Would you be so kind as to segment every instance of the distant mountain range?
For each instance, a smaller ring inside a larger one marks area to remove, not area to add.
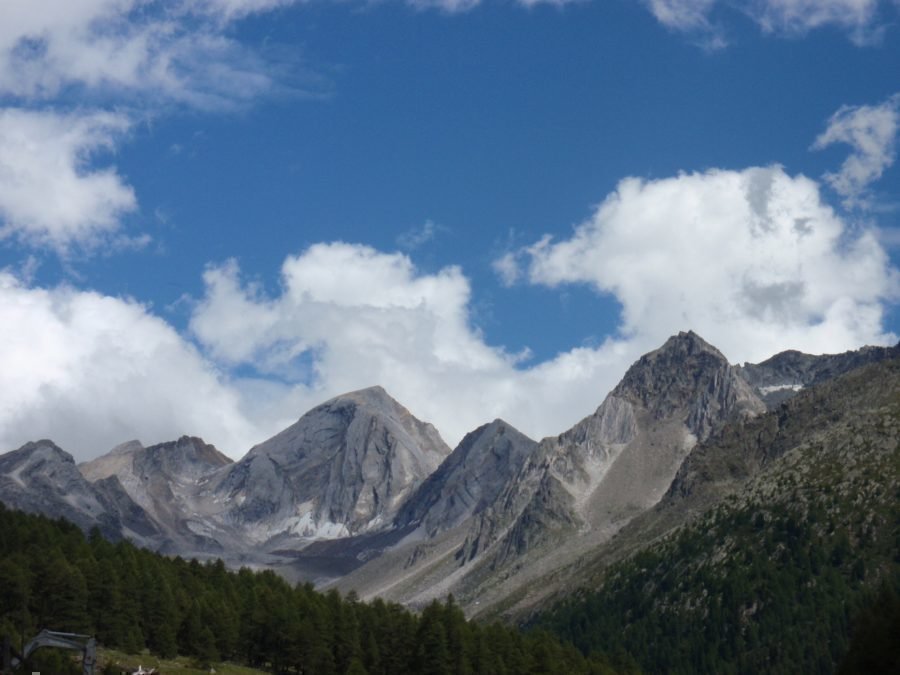
[[[731,365],[719,351],[692,332],[678,334],[636,362],[592,414],[561,435],[534,441],[499,419],[470,432],[452,452],[432,426],[417,419],[378,386],[339,396],[307,412],[294,424],[234,462],[197,437],[146,447],[132,440],[81,466],[50,440],[37,441],[0,456],[0,500],[10,507],[68,519],[85,529],[96,527],[109,539],[127,538],[143,546],[187,557],[219,557],[232,565],[268,566],[292,580],[306,580],[417,606],[452,592],[469,614],[522,616],[579,583],[595,582],[598,571],[657,540],[734,494],[809,437],[898,391],[877,377],[852,380],[860,392],[852,398],[840,397],[844,380],[865,369],[896,368],[900,348],[868,347],[844,354],[816,356],[786,351],[758,364]],[[879,393],[865,393],[866,382],[881,382]]]

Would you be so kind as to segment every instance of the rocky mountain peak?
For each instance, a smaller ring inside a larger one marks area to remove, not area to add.
[[[452,528],[493,505],[507,481],[518,473],[538,444],[501,419],[496,419],[466,435],[454,451],[405,503],[396,520],[398,526],[420,524],[429,535]]]
[[[97,525],[105,510],[90,485],[80,474],[72,456],[48,439],[27,443],[18,449],[0,456],[0,491],[6,504],[30,512],[44,513],[56,517],[66,517],[85,527]]]
[[[71,465],[75,464],[72,456],[60,448],[52,441],[48,439],[40,440],[26,443],[18,449],[4,455],[0,459],[5,467],[17,466],[23,469],[35,469],[46,463],[62,463]]]
[[[232,463],[232,460],[219,451],[213,445],[205,443],[201,438],[184,435],[175,441],[158,444],[150,447],[145,450],[147,462],[157,466],[170,473],[188,477],[198,477]]]
[[[783,351],[758,364],[747,363],[737,368],[738,372],[754,389],[771,409],[792,397],[806,387],[830,380],[852,370],[871,363],[897,358],[900,354],[900,344],[890,347],[867,346],[857,350],[836,354],[813,355],[793,350]]]
[[[177,440],[145,447],[138,441],[131,441],[118,445],[105,455],[80,465],[81,472],[90,482],[116,476],[131,494],[138,483],[161,478],[165,480],[194,480],[229,464],[233,461],[200,438],[185,435]],[[131,495],[141,500],[135,493]]]
[[[337,396],[311,410],[282,432],[251,449],[247,456],[222,475],[214,489],[219,499],[229,508],[221,515],[229,521],[255,528],[253,535],[262,538],[283,534],[315,538],[329,538],[388,526],[405,498],[431,474],[451,452],[433,426],[417,419],[382,388],[376,386]],[[262,530],[253,525],[264,520],[268,525]]]
[[[643,356],[629,368],[622,380],[611,394],[649,410],[656,419],[666,419],[681,409],[689,410],[683,422],[698,439],[706,438],[713,429],[732,413],[757,414],[765,410],[765,406],[757,394],[729,363],[723,354],[691,330],[671,337],[658,349]]]

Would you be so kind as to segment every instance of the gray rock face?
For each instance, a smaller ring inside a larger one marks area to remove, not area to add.
[[[116,447],[109,453],[79,466],[82,475],[98,486],[114,477],[128,496],[150,515],[159,529],[168,539],[164,546],[166,550],[202,550],[219,548],[219,543],[209,530],[201,514],[203,510],[198,497],[203,479],[232,463],[230,459],[199,438],[184,436],[177,440],[144,448],[138,441],[131,441]]]
[[[440,464],[451,452],[433,427],[416,419],[380,387],[373,387],[334,398],[307,413],[295,424],[251,450],[244,459],[219,474],[210,482],[209,491],[216,503],[223,506],[217,517],[220,521],[240,526],[251,537],[261,542],[283,533],[310,538],[332,538],[389,527],[402,503]]]
[[[81,467],[48,440],[0,456],[0,499],[11,507],[67,518],[86,529],[97,525],[110,538],[125,536],[143,545],[183,555],[223,555],[230,563],[270,565],[284,572],[295,562],[321,580],[346,574],[342,587],[417,605],[450,591],[470,610],[520,596],[533,584],[559,572],[599,550],[628,523],[640,522],[660,500],[716,500],[720,486],[742,480],[780,451],[779,438],[804,435],[810,423],[793,403],[779,404],[801,388],[822,383],[863,364],[899,356],[900,348],[868,348],[840,355],[813,356],[787,351],[759,364],[729,365],[723,355],[692,332],[672,336],[663,346],[638,360],[595,412],[564,433],[535,443],[499,419],[470,433],[452,453],[432,426],[419,421],[378,386],[339,396],[311,410],[290,427],[254,448],[236,464],[199,439],[188,437],[146,448],[134,440]],[[840,413],[801,396],[824,421]],[[703,450],[716,440],[731,443],[729,456]],[[758,429],[749,442],[742,429]],[[778,408],[761,421],[767,406]]]
[[[518,473],[525,461],[537,446],[535,442],[504,421],[498,419],[467,434],[453,452],[404,504],[395,521],[396,527],[419,526],[430,536],[455,527],[493,505],[509,477]]]
[[[758,364],[745,364],[736,368],[742,378],[752,386],[770,409],[795,395],[804,388],[827,381],[867,364],[897,358],[900,354],[900,344],[893,347],[864,347],[858,350],[835,354],[813,355],[791,350],[780,353]]]
[[[640,358],[626,373],[623,379],[613,391],[613,395],[618,396],[645,410],[657,421],[686,414],[680,419],[697,440],[703,440],[731,414],[757,415],[764,410],[756,393],[720,352],[690,330],[673,336],[662,347]]]
[[[120,485],[106,484],[97,490],[80,473],[72,457],[49,440],[28,443],[17,450],[0,455],[0,499],[9,507],[53,517],[63,517],[85,530],[96,527],[108,538],[119,539],[130,534],[140,543],[148,543],[144,538],[156,535],[157,529],[140,507],[127,497]]]
[[[545,439],[522,473],[510,482],[495,517],[517,521],[508,535],[517,541],[504,547],[503,558],[523,553],[546,533],[607,526],[629,518],[658,502],[690,448],[733,416],[754,415],[764,411],[764,405],[721,353],[690,331],[670,338],[661,348],[640,358],[595,412],[558,437]]]
[[[690,331],[670,338],[663,346],[638,360],[596,411],[565,433],[542,440],[508,476],[492,501],[473,511],[464,540],[450,559],[438,545],[429,559],[427,547],[416,543],[418,556],[411,556],[412,570],[403,568],[400,582],[389,583],[377,578],[371,587],[389,590],[389,597],[414,604],[429,600],[432,592],[415,579],[417,566],[423,579],[449,579],[440,583],[441,592],[451,591],[462,601],[489,605],[491,596],[518,592],[533,580],[608,540],[615,531],[660,500],[692,447],[731,420],[763,413],[765,405],[721,353]],[[365,566],[347,582],[348,586],[366,578]],[[379,569],[393,573],[386,564]],[[456,568],[446,566],[451,559]]]

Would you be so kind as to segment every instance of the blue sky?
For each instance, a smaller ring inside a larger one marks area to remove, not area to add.
[[[328,396],[379,383],[418,416],[434,423],[452,445],[468,430],[499,415],[534,437],[558,433],[594,409],[632,361],[679,330],[695,329],[736,363],[792,348],[818,353],[896,342],[900,211],[896,151],[900,112],[900,4],[894,0],[598,0],[578,2],[297,2],[273,0],[82,0],[7,0],[0,8],[0,421],[0,450],[48,436],[82,460],[135,436],[150,444],[188,433],[202,436],[236,458]]]

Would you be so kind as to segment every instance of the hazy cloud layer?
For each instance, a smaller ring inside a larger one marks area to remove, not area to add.
[[[815,29],[830,26],[844,30],[855,43],[864,44],[878,40],[882,26],[879,15],[880,8],[886,13],[896,15],[892,8],[898,4],[889,0],[750,0],[746,2],[734,0],[644,0],[657,20],[671,29],[701,36],[703,45],[720,48],[726,44],[726,30],[722,23],[713,19],[712,15],[718,7],[733,13],[743,13],[759,25],[760,29],[767,33],[786,36],[801,36]]]
[[[260,69],[260,62],[223,33],[227,22],[252,12],[269,9],[284,2],[255,2],[236,0],[178,0],[166,3],[143,0],[14,0],[4,7],[4,19],[0,27],[0,92],[34,101],[52,101],[68,87],[79,87],[85,92],[117,96],[141,96],[153,100],[173,100],[203,107],[218,106],[235,98],[250,98],[272,83]]]
[[[880,105],[870,106],[844,106],[830,118],[827,128],[814,142],[813,149],[822,149],[835,144],[850,145],[851,153],[838,171],[826,174],[825,179],[837,193],[843,197],[846,206],[864,205],[866,192],[869,185],[881,177],[884,171],[895,162],[897,150],[897,137],[900,130],[900,94],[895,94]]]

